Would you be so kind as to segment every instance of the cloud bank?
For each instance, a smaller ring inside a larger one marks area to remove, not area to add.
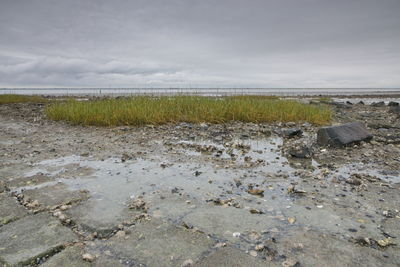
[[[396,0],[303,0],[299,1],[283,0],[262,0],[244,1],[238,0],[202,1],[180,0],[161,1],[93,0],[82,1],[30,0],[2,0],[0,6],[0,87],[209,87],[400,87],[400,1]]]

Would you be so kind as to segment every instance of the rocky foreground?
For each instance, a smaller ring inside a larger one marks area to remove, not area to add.
[[[183,123],[178,125],[103,128],[75,126],[47,120],[43,114],[44,106],[39,104],[9,104],[0,106],[0,263],[6,266],[35,265],[46,266],[400,266],[400,129],[399,108],[395,103],[367,105],[360,103],[326,103],[335,110],[334,125],[359,121],[368,133],[361,142],[350,142],[342,146],[318,144],[317,132],[321,128],[305,123],[291,123],[255,124],[233,123],[220,125]]]

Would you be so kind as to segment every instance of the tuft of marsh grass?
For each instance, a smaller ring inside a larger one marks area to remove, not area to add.
[[[52,104],[47,107],[46,113],[49,118],[55,120],[63,120],[75,124],[102,126],[135,125],[158,124],[185,122],[199,123],[203,122],[214,123],[221,123],[231,121],[254,122],[254,123],[271,122],[307,121],[314,124],[320,125],[329,123],[331,116],[331,111],[328,107],[311,105],[292,100],[284,100],[254,96],[240,96],[219,98],[213,97],[189,96],[157,97],[141,96],[127,98],[94,100],[90,101],[82,101],[70,100],[66,102]]]
[[[4,95],[0,95],[0,104],[19,103],[24,103],[28,102],[33,103],[44,103],[48,101],[47,99],[40,96],[31,96],[25,95],[7,94],[2,94]]]

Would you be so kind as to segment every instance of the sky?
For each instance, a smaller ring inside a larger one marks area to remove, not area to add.
[[[232,87],[301,88],[327,87],[336,88],[381,88],[400,88],[400,0],[112,0],[0,0],[0,87]]]

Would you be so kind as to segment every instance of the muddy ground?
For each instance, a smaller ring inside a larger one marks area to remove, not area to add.
[[[400,116],[390,112],[388,106],[353,104],[331,104],[335,113],[334,124],[352,121],[363,121],[374,136],[373,141],[344,148],[322,148],[315,144],[317,127],[306,123],[286,123],[258,124],[232,123],[220,125],[182,123],[178,125],[103,128],[75,126],[49,120],[43,115],[44,104],[8,104],[0,106],[0,259],[1,265],[80,266],[373,266],[400,266],[400,190]],[[290,155],[292,151],[307,146],[312,156],[305,158],[297,158]],[[284,130],[298,126],[303,132],[302,136],[287,137]]]

